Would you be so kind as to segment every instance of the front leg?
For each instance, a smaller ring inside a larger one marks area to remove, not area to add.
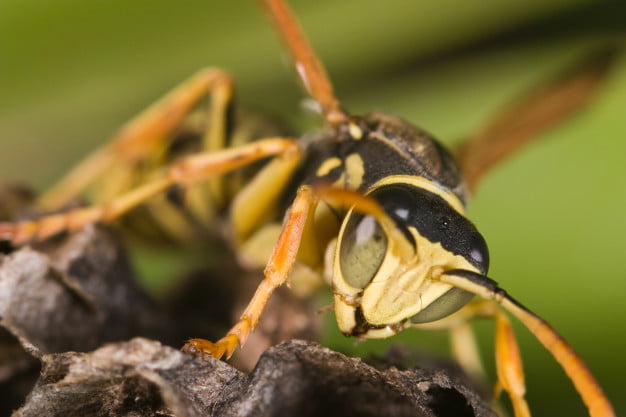
[[[317,204],[317,198],[308,186],[301,186],[293,203],[286,216],[279,238],[274,247],[273,253],[268,262],[264,272],[264,277],[238,322],[228,331],[226,335],[215,343],[202,339],[190,339],[182,349],[191,352],[202,352],[220,358],[225,354],[227,358],[231,356],[238,344],[243,346],[248,335],[256,326],[265,306],[275,289],[287,281],[291,270],[295,262],[305,226],[311,212]]]

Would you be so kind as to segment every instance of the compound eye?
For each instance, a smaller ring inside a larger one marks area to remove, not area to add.
[[[384,231],[374,217],[369,215],[355,214],[350,215],[341,240],[341,246],[339,252],[341,272],[345,281],[350,285],[356,288],[363,289],[375,276],[384,258],[387,247],[387,238]]]
[[[445,293],[440,297],[434,301],[423,310],[411,318],[411,322],[416,323],[426,323],[438,320],[442,318],[446,317],[455,312],[467,304],[474,296],[474,295],[458,288],[452,288]]]
[[[469,257],[471,260],[470,262],[479,269],[481,273],[486,274],[488,270],[489,266],[489,254],[488,250],[487,245],[483,237],[477,232],[476,232],[470,236],[469,241]]]

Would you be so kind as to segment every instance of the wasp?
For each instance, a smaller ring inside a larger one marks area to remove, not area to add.
[[[360,116],[348,113],[338,100],[324,68],[300,30],[290,10],[282,0],[259,0],[292,56],[297,71],[309,95],[317,102],[326,129],[295,139],[259,125],[243,123],[232,110],[233,79],[219,69],[203,69],[124,126],[112,140],[89,157],[40,199],[44,205],[55,207],[79,194],[99,177],[107,179],[95,205],[0,226],[0,236],[15,245],[42,239],[92,223],[137,218],[136,208],[143,206],[165,211],[164,198],[177,203],[178,216],[173,214],[160,225],[175,235],[188,238],[220,216],[228,223],[227,237],[241,255],[242,261],[254,265],[265,263],[264,278],[238,322],[218,342],[192,338],[183,349],[207,353],[215,357],[230,356],[256,326],[273,291],[292,277],[316,276],[330,281],[337,323],[343,334],[363,338],[386,338],[411,327],[442,327],[457,331],[468,320],[487,316],[496,320],[496,357],[499,386],[509,393],[517,416],[529,415],[519,352],[506,311],[523,323],[552,354],[572,380],[592,416],[614,416],[611,405],[581,359],[551,326],[516,300],[487,276],[490,258],[485,240],[465,214],[469,194],[491,166],[535,134],[534,119],[549,125],[569,112],[569,107],[553,111],[545,121],[544,93],[523,100],[453,156],[427,132],[396,116],[375,112]],[[186,144],[179,131],[192,123],[197,104],[208,95],[211,104],[202,117],[204,134],[198,143]],[[575,90],[572,101],[585,101],[588,90],[568,77],[558,88],[559,92]],[[534,127],[513,132],[506,126],[512,114]],[[230,174],[251,166],[237,177]]]

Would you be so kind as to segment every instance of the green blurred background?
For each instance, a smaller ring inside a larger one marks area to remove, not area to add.
[[[73,0],[1,0],[0,5],[0,178],[45,187],[145,106],[198,69],[208,65],[220,66],[236,75],[240,102],[279,115],[301,132],[318,126],[300,108],[301,93],[272,30],[251,1]],[[328,68],[342,102],[354,113],[378,109],[398,114],[424,127],[450,145],[476,129],[511,98],[610,39],[625,37],[626,9],[621,3],[578,0],[475,1],[321,0],[295,1],[294,8]],[[549,321],[576,347],[615,404],[618,414],[626,414],[626,360],[626,211],[626,60],[622,56],[594,102],[584,112],[504,163],[483,182],[470,206],[470,215],[489,242],[492,258],[491,276],[513,295]],[[528,332],[516,325],[525,361],[530,405],[536,416],[586,416],[570,383],[555,363]],[[353,354],[384,351],[391,341],[369,341],[361,344],[339,336],[331,323],[324,344]],[[394,339],[418,349],[438,349],[445,355],[446,336],[440,333],[408,331]],[[492,324],[480,322],[477,326],[488,368],[492,371]],[[146,276],[153,274],[155,260],[144,259],[139,266]]]

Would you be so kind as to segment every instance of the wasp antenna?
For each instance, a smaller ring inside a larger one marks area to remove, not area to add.
[[[313,192],[321,198],[328,201],[336,201],[347,207],[350,207],[357,212],[373,216],[380,224],[389,236],[390,240],[394,241],[396,249],[401,254],[401,258],[408,259],[414,255],[414,248],[397,226],[395,221],[390,217],[378,201],[369,196],[356,191],[320,184],[318,184],[312,187]]]
[[[349,117],[342,108],[334,93],[332,85],[324,67],[314,52],[299,26],[297,20],[284,0],[257,0],[262,9],[266,12],[292,56],[297,71],[307,91],[319,104],[326,121],[333,125],[347,121]]]
[[[475,294],[483,298],[493,300],[523,323],[552,355],[561,366],[572,382],[588,409],[591,417],[616,417],[610,402],[603,392],[598,383],[585,364],[573,349],[554,328],[541,318],[514,299],[498,286],[496,282],[485,276],[474,272],[463,270],[453,270],[442,273],[440,281]]]

